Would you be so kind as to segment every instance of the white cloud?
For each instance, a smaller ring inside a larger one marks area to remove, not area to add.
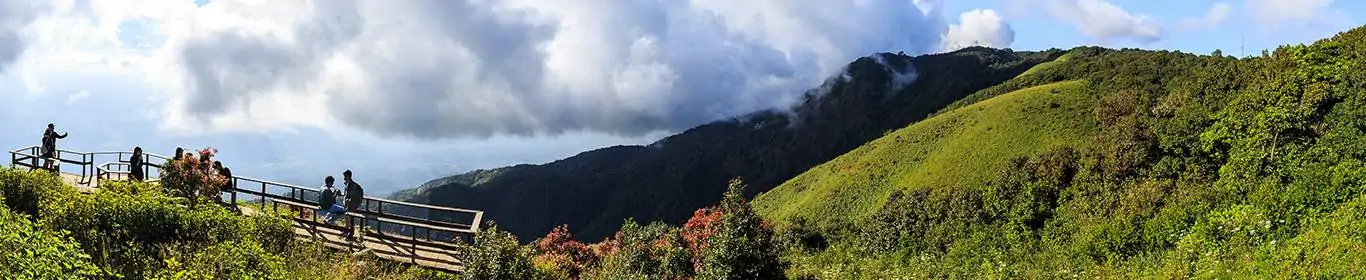
[[[1330,10],[1333,0],[1246,0],[1245,5],[1250,11],[1253,17],[1257,19],[1262,24],[1274,26],[1297,21],[1310,21],[1314,20],[1324,13]]]
[[[998,48],[1007,48],[1013,42],[1015,33],[1008,23],[992,9],[977,9],[965,12],[960,15],[958,24],[951,25],[943,40],[944,50],[950,51],[972,46],[984,46]]]
[[[799,1],[761,0],[740,2],[716,0],[666,1],[412,0],[277,1],[215,0],[201,7],[188,0],[90,0],[59,2],[52,16],[33,17],[29,52],[17,64],[33,92],[59,79],[54,76],[79,72],[103,72],[122,77],[140,77],[157,95],[149,100],[166,103],[157,110],[165,128],[181,131],[265,131],[296,127],[353,128],[388,136],[405,135],[425,138],[486,137],[497,134],[546,135],[583,131],[633,136],[658,131],[675,131],[708,121],[787,104],[855,58],[882,51],[933,52],[945,46],[940,40],[976,40],[996,47],[1010,44],[994,12],[963,16],[954,33],[939,15],[940,1],[917,0]],[[139,30],[122,28],[135,22]]]
[[[1050,15],[1072,25],[1085,35],[1097,40],[1106,41],[1125,38],[1142,42],[1153,42],[1161,39],[1163,32],[1159,22],[1150,16],[1139,14],[1132,14],[1120,7],[1104,0],[1050,0],[1047,6]]]
[[[1182,20],[1179,25],[1183,30],[1210,29],[1217,27],[1225,21],[1232,9],[1231,4],[1224,2],[1215,2],[1210,8],[1204,17],[1198,18],[1190,18]]]
[[[35,19],[49,12],[51,8],[50,3],[40,0],[6,0],[0,2],[0,72],[6,72],[15,61],[25,54],[32,39],[30,34],[26,32]]]

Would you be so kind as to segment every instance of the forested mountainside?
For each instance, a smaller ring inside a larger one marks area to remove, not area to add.
[[[1336,279],[1366,276],[1366,28],[1358,28],[1309,45],[1286,46],[1249,58],[1129,49],[1078,48],[1005,83],[977,93],[926,120],[894,132],[806,172],[755,199],[755,208],[767,221],[819,243],[787,254],[789,276],[837,279],[904,277],[923,278],[1177,278]]]
[[[567,224],[572,232],[583,238],[600,239],[619,229],[625,218],[682,224],[696,209],[719,201],[729,179],[742,176],[749,185],[746,195],[750,197],[767,190],[816,165],[840,155],[888,132],[919,120],[968,95],[1007,80],[1039,64],[1058,58],[1062,51],[1022,52],[975,47],[949,53],[914,57],[885,53],[862,58],[846,66],[846,71],[805,94],[804,100],[788,111],[766,111],[699,126],[647,146],[619,146],[595,150],[542,165],[523,165],[476,171],[431,181],[416,189],[396,193],[396,199],[485,210],[503,228],[525,238],[544,234],[557,226]]]

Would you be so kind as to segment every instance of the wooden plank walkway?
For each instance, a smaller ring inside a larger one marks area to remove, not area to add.
[[[388,236],[367,231],[360,234],[362,238],[348,240],[342,236],[346,219],[339,219],[336,225],[327,225],[295,216],[292,220],[292,226],[297,240],[318,242],[330,248],[354,254],[372,254],[379,258],[451,272],[463,271],[463,266],[454,253],[446,248],[439,248],[405,240],[400,237]],[[98,191],[98,180],[83,180],[80,175],[60,172],[59,177],[67,184],[85,193]],[[262,215],[261,210],[255,207],[239,205],[240,213],[247,216]],[[296,211],[302,205],[282,204],[291,211]],[[123,179],[121,175],[112,179]]]
[[[316,203],[305,198],[319,196],[318,189],[238,176],[229,177],[233,187],[228,189],[223,199],[244,215],[262,215],[265,208],[275,209],[274,213],[294,213],[291,218],[296,238],[300,240],[316,241],[328,247],[358,254],[373,254],[379,258],[457,273],[463,270],[463,263],[456,257],[461,248],[459,239],[472,236],[480,231],[484,211],[419,204],[366,196],[362,199],[360,208],[347,213],[339,223],[363,225],[358,238],[353,240],[343,239],[340,233],[349,227],[324,224],[316,214]],[[58,149],[55,164],[70,173],[59,173],[60,180],[87,194],[99,190],[99,178],[118,180],[127,178],[131,153],[119,151],[105,152],[78,152]],[[41,159],[36,155],[40,147],[32,146],[10,151],[12,166],[22,168],[38,168]],[[146,152],[143,159],[144,172],[153,178],[159,177],[162,165],[152,162],[167,162],[170,158]],[[238,204],[239,196],[256,197],[252,206]]]

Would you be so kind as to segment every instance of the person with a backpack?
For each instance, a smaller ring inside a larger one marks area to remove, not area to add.
[[[346,209],[336,202],[339,195],[340,191],[333,186],[335,179],[331,176],[327,176],[325,179],[325,184],[320,193],[318,208],[321,212],[325,213],[324,223],[331,225],[338,219],[345,215]]]
[[[352,177],[352,172],[349,170],[345,170],[343,174],[346,187],[345,192],[345,201],[344,206],[346,212],[354,211],[359,208],[364,199],[364,191],[361,185],[355,182]],[[356,229],[354,224],[348,224],[351,228],[346,232],[342,234],[349,239],[352,238],[353,234]]]
[[[65,133],[59,134],[55,132],[55,125],[50,123],[49,123],[41,141],[42,141],[40,149],[40,157],[45,159],[44,169],[51,170],[55,172],[59,172],[59,169],[54,169],[53,165],[57,154],[56,143],[56,139],[63,139],[69,136]]]

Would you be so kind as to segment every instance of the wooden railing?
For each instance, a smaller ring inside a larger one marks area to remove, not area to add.
[[[389,243],[400,242],[407,246],[415,264],[419,258],[429,262],[439,262],[439,260],[422,257],[418,252],[449,254],[457,250],[459,238],[471,236],[479,232],[483,217],[483,211],[428,205],[366,196],[358,209],[348,211],[345,217],[351,225],[361,226],[367,236],[372,235],[380,241]],[[292,219],[317,227],[329,227],[336,230],[347,230],[347,228],[323,223],[318,215],[316,198],[320,195],[318,189],[240,176],[232,176],[229,180],[229,187],[222,190],[229,198],[226,202],[233,206],[242,201],[238,194],[259,198],[251,202],[259,202],[262,210],[285,208],[297,213]],[[93,180],[112,180],[117,175],[122,178],[128,178],[131,152],[99,152],[87,153],[59,150],[56,154],[53,172],[59,172],[61,164],[81,166],[80,180],[81,184],[89,184]],[[44,170],[37,145],[11,151],[11,165]],[[169,161],[168,157],[144,152],[143,174],[150,181],[155,181],[162,173],[162,163]],[[94,163],[107,158],[107,162],[98,165]]]

